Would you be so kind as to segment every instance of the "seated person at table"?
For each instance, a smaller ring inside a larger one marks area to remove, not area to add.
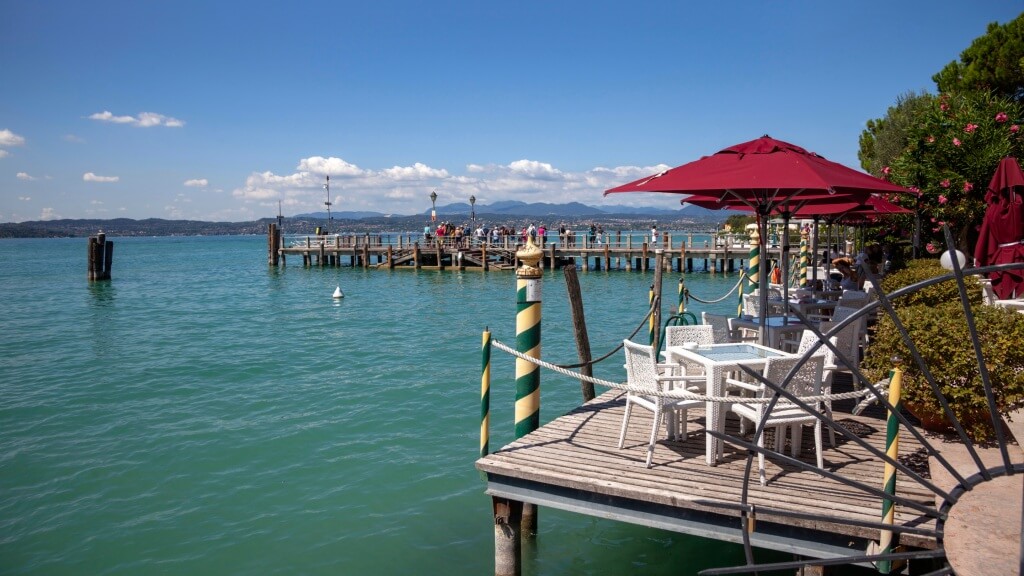
[[[853,263],[849,258],[843,257],[833,259],[832,264],[842,275],[842,279],[840,282],[840,287],[845,290],[856,290],[860,289],[860,283],[856,272],[853,267]]]

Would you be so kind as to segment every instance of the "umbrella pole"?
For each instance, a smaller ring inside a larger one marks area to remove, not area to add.
[[[819,217],[815,216],[813,219],[813,231],[811,243],[812,245],[811,253],[812,275],[812,288],[817,285],[818,258],[819,242]]]

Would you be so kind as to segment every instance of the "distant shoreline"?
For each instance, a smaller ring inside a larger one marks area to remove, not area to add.
[[[0,238],[64,238],[87,237],[100,231],[119,237],[249,235],[266,234],[268,225],[279,221],[276,217],[244,222],[211,222],[191,220],[169,220],[154,218],[140,220],[118,218],[114,219],[66,219],[9,223],[0,223]],[[654,223],[662,228],[698,233],[712,230],[731,213],[723,213],[721,219],[701,219],[644,215],[605,215],[565,216],[551,215],[546,217],[500,214],[477,214],[476,222],[510,225],[524,225],[531,222],[564,223],[574,228],[588,226],[593,222],[602,224],[606,230],[645,229]],[[364,234],[421,232],[424,224],[431,221],[424,215],[351,219],[332,219],[329,229],[344,234]],[[297,217],[281,219],[285,234],[315,234],[316,229],[327,225],[327,219]],[[446,220],[458,223],[472,222],[468,214],[438,214],[438,220]]]

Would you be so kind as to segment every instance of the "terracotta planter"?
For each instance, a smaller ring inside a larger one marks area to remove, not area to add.
[[[921,427],[927,431],[934,432],[948,432],[953,430],[952,425],[941,409],[935,409],[922,405],[915,404],[907,402],[902,405],[907,411],[921,422]]]

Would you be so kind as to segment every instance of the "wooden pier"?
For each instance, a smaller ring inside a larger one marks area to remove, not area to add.
[[[285,265],[288,258],[300,258],[303,266],[333,267],[338,266],[393,269],[468,270],[514,270],[518,265],[515,254],[523,245],[519,237],[506,236],[496,241],[465,238],[460,244],[451,238],[425,238],[420,234],[311,235],[283,237],[275,224],[270,224],[268,235],[268,263],[272,266]],[[692,236],[663,233],[657,244],[651,244],[648,237],[633,233],[616,232],[607,234],[600,241],[582,233],[538,244],[545,254],[540,263],[540,268],[555,269],[572,263],[584,270],[628,270],[647,271],[653,269],[657,249],[663,249],[665,269],[686,272],[698,270],[732,273],[743,269],[751,248],[747,245],[729,244],[708,245],[704,242],[693,243]]]
[[[878,528],[858,526],[857,522],[878,523],[882,499],[810,471],[780,465],[767,459],[768,485],[759,485],[756,461],[746,477],[747,450],[727,443],[724,460],[712,468],[704,462],[703,410],[690,411],[690,437],[684,441],[660,440],[655,448],[653,467],[645,468],[649,418],[631,418],[624,450],[616,448],[624,409],[624,393],[612,390],[476,462],[476,467],[487,474],[487,493],[494,499],[496,515],[512,503],[521,502],[735,543],[743,542],[740,509],[744,489],[749,490],[746,501],[757,509],[755,530],[749,533],[752,545],[817,559],[863,556],[870,542],[879,538]],[[861,446],[837,434],[836,447],[825,442],[825,468],[869,486],[882,486],[883,463]],[[836,420],[884,451],[886,425],[882,408],[860,416],[849,415],[850,401],[836,403]],[[936,494],[900,476],[895,493],[929,507],[936,506]],[[935,528],[935,520],[913,510],[897,507],[896,524]],[[934,550],[938,543],[929,535],[906,533],[896,536],[905,547]],[[922,450],[908,433],[900,439],[900,459],[911,459]],[[801,460],[814,465],[814,452],[811,431],[806,429]],[[729,418],[726,433],[738,437],[738,423]]]

